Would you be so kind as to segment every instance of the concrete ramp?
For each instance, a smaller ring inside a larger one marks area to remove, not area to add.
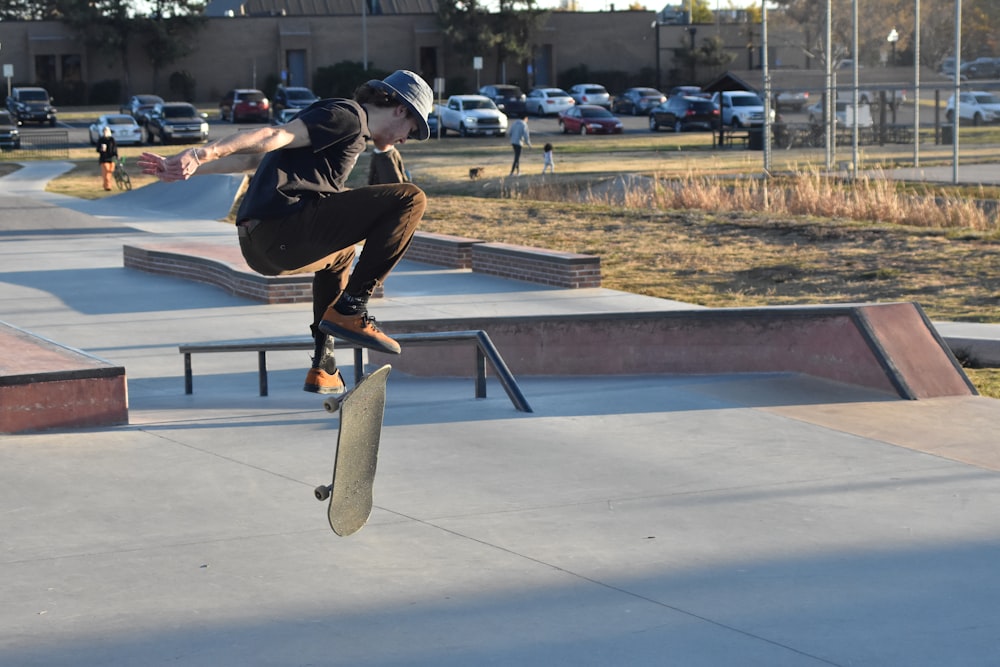
[[[728,309],[498,318],[479,317],[465,319],[386,321],[384,329],[391,333],[476,329],[487,331],[515,375],[719,374],[777,372],[805,374],[891,393],[906,399],[976,395],[974,388],[917,303],[847,305]],[[396,370],[417,375],[466,375],[469,365],[451,349],[442,348],[396,357],[370,352],[373,363],[391,362]]]
[[[166,217],[178,217],[196,219],[217,220],[225,218],[243,189],[248,177],[243,174],[199,175],[186,181],[171,183],[156,182],[103,200],[108,206],[117,208],[119,213],[128,212],[132,214],[138,209],[157,213]]]

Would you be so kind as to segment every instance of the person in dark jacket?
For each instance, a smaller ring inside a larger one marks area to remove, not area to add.
[[[102,132],[102,136],[98,140],[96,148],[99,155],[99,164],[102,175],[103,189],[109,192],[112,188],[114,170],[118,159],[118,153],[116,141],[112,135],[112,131],[109,127],[105,127]]]

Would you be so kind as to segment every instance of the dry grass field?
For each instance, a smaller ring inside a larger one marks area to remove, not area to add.
[[[1000,228],[996,211],[986,214],[973,200],[999,200],[998,188],[931,186],[892,182],[877,170],[907,163],[913,147],[867,147],[858,179],[829,178],[820,174],[823,150],[773,151],[770,178],[764,179],[760,151],[712,150],[705,134],[555,138],[557,174],[541,176],[541,137],[522,158],[522,177],[507,178],[511,149],[503,139],[441,139],[401,147],[411,175],[431,196],[423,230],[601,256],[605,287],[715,307],[818,303],[916,301],[935,319],[1000,323]],[[53,183],[51,189],[79,196],[100,196],[96,160],[82,155],[77,170]],[[1000,136],[985,133],[982,141],[962,150],[967,159],[995,159]],[[1000,372],[996,368],[969,372],[983,394],[1000,396]],[[930,147],[923,150],[922,165],[944,164],[950,156],[949,147]],[[368,169],[362,158],[350,184],[360,185]],[[485,177],[470,181],[468,170],[482,166]],[[850,148],[838,147],[838,163],[850,157]],[[128,162],[141,149],[124,150]],[[132,171],[137,187],[144,181]]]

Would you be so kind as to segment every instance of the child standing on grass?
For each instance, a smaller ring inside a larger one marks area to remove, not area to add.
[[[554,174],[554,168],[553,147],[551,143],[547,143],[544,145],[543,162],[543,167],[542,174],[546,174],[546,170]]]

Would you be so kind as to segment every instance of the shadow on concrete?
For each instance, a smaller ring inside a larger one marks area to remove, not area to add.
[[[217,288],[212,288],[184,279],[148,274],[123,268],[108,268],[47,270],[0,273],[0,284],[6,283],[49,293],[77,312],[88,315],[99,315],[164,311],[184,311],[260,304],[253,300],[231,295]]]

